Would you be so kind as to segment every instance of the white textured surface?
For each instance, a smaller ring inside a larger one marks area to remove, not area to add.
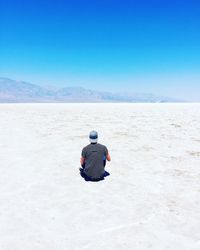
[[[1,104],[0,109],[0,250],[57,250],[80,249],[125,249],[144,250],[142,249],[165,250],[200,250],[200,244],[200,104]],[[107,164],[107,170],[111,175],[101,182],[93,183],[84,181],[79,175],[78,169],[81,148],[88,143],[88,132],[95,128],[99,133],[100,143],[107,145],[113,161]]]

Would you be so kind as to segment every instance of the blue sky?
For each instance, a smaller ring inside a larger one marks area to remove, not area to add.
[[[69,86],[82,86],[88,88],[100,90],[142,92],[159,94],[182,98],[194,101],[200,101],[200,1],[160,1],[156,0],[120,1],[116,0],[86,1],[64,1],[60,0],[54,1],[19,1],[1,0],[0,5],[1,12],[0,21],[0,75],[18,80],[22,80],[42,85]]]

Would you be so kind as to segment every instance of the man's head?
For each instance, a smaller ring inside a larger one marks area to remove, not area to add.
[[[91,143],[97,143],[98,139],[98,133],[95,131],[91,131],[89,135],[90,144]]]

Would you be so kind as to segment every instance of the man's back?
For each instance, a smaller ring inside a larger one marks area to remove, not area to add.
[[[86,175],[92,178],[97,179],[101,177],[104,173],[104,170],[105,166],[104,162],[108,153],[107,147],[103,145],[98,143],[92,143],[83,148],[82,152],[82,156],[85,160],[85,166],[84,171]]]

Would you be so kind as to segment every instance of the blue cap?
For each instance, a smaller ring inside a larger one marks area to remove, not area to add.
[[[98,138],[98,133],[95,131],[91,131],[89,135],[90,142],[92,143],[96,143]]]

